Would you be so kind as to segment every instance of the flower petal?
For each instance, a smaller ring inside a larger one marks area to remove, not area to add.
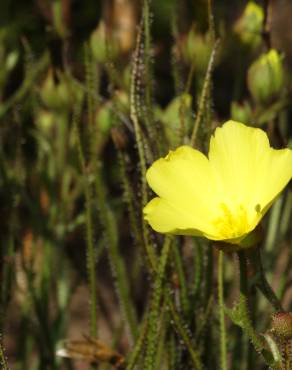
[[[249,127],[235,121],[228,121],[223,126],[216,129],[214,136],[211,137],[209,153],[210,164],[214,171],[219,189],[220,194],[230,202],[227,203],[234,203],[237,205],[249,201],[254,190],[255,182],[254,176],[257,172],[257,167],[261,162],[263,157],[269,150],[269,142],[266,134],[262,130]]]
[[[263,130],[246,126],[236,121],[228,121],[221,128],[217,128],[210,142],[209,159],[215,175],[219,193],[222,197],[222,202],[228,205],[231,211],[239,205],[243,205],[247,209],[250,231],[255,227],[271,204],[275,198],[287,184],[292,176],[292,151],[288,149],[276,150],[271,148],[266,134]]]
[[[155,193],[177,212],[177,220],[183,213],[187,219],[192,221],[192,225],[187,224],[187,228],[195,229],[210,234],[214,234],[214,226],[212,222],[213,217],[212,212],[215,201],[216,193],[214,189],[213,173],[209,165],[209,161],[202,153],[187,146],[183,146],[170,153],[164,158],[157,160],[150,168],[147,172],[146,177],[149,184]],[[181,222],[175,228],[181,228]]]
[[[153,199],[145,206],[143,211],[145,219],[155,231],[162,233],[172,233],[178,235],[189,235],[198,236],[203,234],[200,231],[193,228],[194,222],[191,214],[184,214],[180,209],[176,209],[165,200],[158,197]]]
[[[277,150],[270,148],[270,150],[263,159],[261,166],[258,166],[257,180],[255,192],[255,196],[259,201],[259,203],[264,211],[265,213],[271,205],[273,201],[283,189],[287,184],[290,180],[292,176],[292,151],[289,149],[285,149]]]

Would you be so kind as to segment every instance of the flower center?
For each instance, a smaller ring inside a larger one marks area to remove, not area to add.
[[[220,216],[216,218],[213,222],[217,229],[220,236],[224,239],[230,239],[242,236],[247,232],[248,228],[248,222],[247,211],[245,207],[241,204],[236,207],[232,212],[229,208],[225,203],[220,203]]]

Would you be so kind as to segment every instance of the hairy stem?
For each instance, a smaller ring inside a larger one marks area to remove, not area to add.
[[[218,262],[218,301],[219,305],[220,327],[220,358],[221,370],[227,370],[227,349],[225,321],[224,302],[224,273],[223,268],[224,256],[224,252],[220,250],[219,249]]]
[[[274,369],[274,361],[271,353],[265,349],[265,343],[263,338],[257,333],[252,324],[252,321],[250,317],[249,306],[248,278],[247,271],[247,260],[246,255],[244,250],[238,252],[240,272],[240,298],[238,307],[238,311],[240,315],[240,325],[247,335],[257,352],[261,353],[266,363]]]
[[[254,248],[256,249],[252,250],[250,256],[249,254],[250,260],[257,274],[256,286],[262,293],[274,308],[277,311],[284,311],[284,310],[280,301],[273,290],[268,281],[265,275],[265,274],[262,262],[261,253],[259,248]]]
[[[154,287],[152,304],[150,309],[149,318],[149,330],[147,338],[147,342],[145,358],[144,365],[145,370],[154,370],[155,358],[157,350],[158,340],[158,333],[159,325],[158,325],[160,309],[160,303],[162,295],[163,289],[163,280],[168,259],[172,240],[170,237],[166,237],[163,246],[160,259],[159,258],[157,275],[155,280]]]

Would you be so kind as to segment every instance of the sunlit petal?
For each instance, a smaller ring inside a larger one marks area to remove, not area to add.
[[[144,216],[152,228],[156,231],[162,233],[169,233],[185,235],[203,235],[199,230],[194,229],[194,225],[196,221],[191,213],[184,213],[181,209],[177,209],[165,200],[157,197],[150,201],[144,209]]]
[[[221,199],[220,201],[227,205],[233,213],[238,206],[242,206],[246,209],[248,221],[247,232],[251,231],[257,224],[274,199],[282,190],[286,186],[292,175],[292,151],[288,149],[278,150],[271,148],[266,134],[263,130],[249,127],[238,122],[233,121],[229,121],[220,128],[217,128],[213,137],[211,138],[209,156],[210,164],[214,171]]]
[[[147,172],[146,178],[150,186],[157,195],[164,200],[176,210],[181,210],[182,213],[189,216],[193,223],[191,228],[200,230],[208,233],[212,233],[213,226],[211,222],[212,216],[212,209],[216,196],[213,186],[213,174],[210,168],[208,159],[202,153],[187,146],[183,146],[172,152],[171,152],[164,158],[157,160],[150,168]],[[191,226],[188,224],[186,228]]]

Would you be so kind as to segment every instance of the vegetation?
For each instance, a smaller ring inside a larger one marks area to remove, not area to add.
[[[285,13],[281,19],[277,1],[248,2],[237,0],[229,3],[207,0],[144,0],[79,1],[61,0],[3,0],[0,5],[0,197],[1,201],[0,326],[0,362],[4,370],[115,368],[152,370],[207,369],[291,369],[292,363],[291,242],[292,191],[289,185],[262,221],[263,234],[260,247],[253,250],[223,253],[209,240],[196,237],[164,236],[153,231],[143,219],[143,208],[153,196],[145,178],[146,169],[157,159],[183,144],[191,145],[207,153],[210,137],[216,127],[230,118],[266,130],[274,148],[291,147],[291,52],[286,42]]]

